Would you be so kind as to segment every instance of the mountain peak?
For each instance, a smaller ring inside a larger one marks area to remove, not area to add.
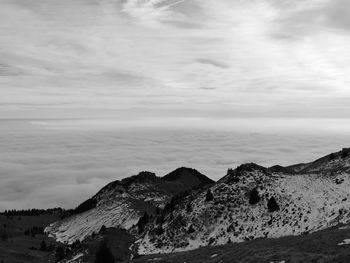
[[[267,174],[267,168],[266,168],[255,163],[247,163],[241,165],[234,169],[228,169],[227,174],[227,175],[223,177],[220,181],[228,183],[237,183],[242,179],[240,178],[254,177],[258,177],[255,179],[259,178],[261,174]]]
[[[180,167],[161,178],[164,180],[169,181],[177,181],[188,184],[189,183],[190,185],[195,184],[205,185],[214,183],[214,181],[209,178],[198,171],[196,169],[184,167]]]
[[[248,172],[256,170],[267,172],[265,171],[268,169],[255,163],[246,163],[241,165],[236,168],[238,172],[239,171],[246,171]]]
[[[136,175],[129,177],[125,178],[120,181],[122,185],[126,188],[128,188],[131,184],[136,183],[141,183],[156,180],[157,178],[156,174],[152,172],[145,171],[141,171]]]

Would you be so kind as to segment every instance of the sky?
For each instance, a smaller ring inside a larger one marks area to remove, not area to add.
[[[255,161],[264,165],[287,164],[312,160],[349,145],[350,85],[350,2],[345,0],[79,0],[0,0],[0,209],[31,207],[73,206],[94,194],[102,186],[112,180],[125,177],[146,169],[162,175],[180,166],[193,166],[214,179],[218,179],[225,174],[227,168],[246,162]]]
[[[235,117],[349,117],[350,54],[348,50],[350,39],[349,1],[343,0],[193,0],[0,0],[0,73],[1,79],[0,118],[114,117],[118,115],[127,118],[137,116],[151,117],[155,115],[184,117],[213,116],[217,115]]]

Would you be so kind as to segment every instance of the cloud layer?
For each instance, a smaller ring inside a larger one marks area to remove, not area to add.
[[[35,120],[31,121],[21,120],[0,120],[0,146],[1,150],[0,161],[0,210],[16,208],[43,207],[74,207],[97,192],[100,188],[111,181],[133,175],[144,170],[155,172],[159,177],[179,167],[184,166],[196,168],[213,179],[218,179],[225,175],[227,169],[249,161],[268,166],[276,164],[285,165],[310,161],[347,146],[349,142],[348,137],[350,126],[344,124],[342,120],[300,120],[286,121],[282,124],[272,119],[234,119],[216,120],[214,127],[207,126],[208,119],[184,119],[166,123],[158,120],[148,121],[146,125],[139,122],[116,122],[96,120],[50,120]],[[313,128],[305,132],[305,123],[311,123]]]

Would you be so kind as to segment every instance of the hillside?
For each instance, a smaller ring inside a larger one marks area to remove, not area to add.
[[[100,233],[101,226],[112,227],[107,233],[110,238],[121,230],[113,230],[113,227],[127,229],[123,251],[124,256],[144,255],[135,262],[157,261],[166,262],[228,262],[229,255],[237,258],[238,262],[256,262],[257,253],[261,255],[261,262],[275,262],[289,261],[292,256],[298,262],[304,257],[313,261],[328,262],[332,259],[341,261],[342,257],[348,257],[339,243],[348,238],[348,227],[337,227],[350,223],[350,150],[345,148],[341,151],[333,153],[312,162],[283,167],[278,165],[268,168],[253,163],[243,164],[234,169],[229,169],[226,175],[215,183],[195,170],[181,167],[161,178],[152,173],[146,172],[118,181],[112,182],[103,188],[94,196],[76,208],[70,216],[53,224],[45,230],[58,240],[70,243],[77,239],[84,241],[89,248],[86,253],[80,254],[82,259],[94,254],[93,244],[99,241],[100,234],[92,239],[93,233]],[[232,252],[228,248],[236,248],[247,252]],[[321,253],[318,248],[328,247],[325,253]],[[305,248],[298,247],[298,243],[305,244]],[[330,240],[325,240],[328,233]],[[137,240],[131,245],[131,240]],[[125,247],[132,249],[128,252]]]
[[[120,227],[125,229],[129,229],[137,223],[142,215],[146,212],[151,215],[156,213],[157,207],[160,208],[170,201],[172,197],[181,192],[202,186],[214,182],[194,169],[185,168],[180,168],[162,178],[157,176],[153,173],[147,172],[142,172],[137,175],[120,180],[115,181],[102,188],[97,194],[80,205],[73,211],[72,215],[62,220],[55,222],[44,230],[58,241],[71,243],[76,240],[82,240],[94,233],[98,233],[102,226],[109,227]]]
[[[153,254],[140,257],[130,262],[141,263],[147,262],[170,263],[181,263],[185,262],[198,263],[244,263],[248,262],[255,263],[303,263],[307,262],[322,263],[346,263],[350,261],[350,252],[349,245],[343,240],[349,240],[350,236],[350,226],[342,226],[334,227],[306,235],[291,236],[269,239],[259,239],[245,242],[228,244],[220,246],[211,246],[189,251],[165,254]]]
[[[54,250],[56,249],[57,243],[53,239],[46,236],[43,231],[46,225],[58,220],[63,212],[58,210],[54,210],[47,213],[41,213],[37,215],[17,214],[19,215],[8,215],[0,214],[0,262],[5,263],[26,263],[30,262],[35,263],[39,263],[54,262]],[[42,242],[45,242],[46,249],[42,249]]]
[[[140,254],[165,253],[195,249],[201,246],[216,245],[221,245],[233,242],[241,242],[261,238],[275,238],[290,235],[298,235],[312,232],[350,221],[350,180],[349,176],[350,168],[350,156],[346,148],[340,152],[334,153],[303,166],[298,172],[288,173],[282,170],[276,171],[254,164],[248,164],[242,165],[233,170],[229,170],[228,174],[207,190],[192,193],[183,197],[171,210],[166,210],[152,222],[142,238],[138,241]]]
[[[269,169],[273,170],[276,169],[283,172],[290,173],[298,173],[302,174],[313,173],[328,173],[332,171],[341,171],[344,167],[345,171],[350,165],[349,160],[350,152],[350,148],[343,148],[341,151],[334,153],[328,155],[309,163],[305,163],[297,164],[285,167],[279,166],[274,166]]]

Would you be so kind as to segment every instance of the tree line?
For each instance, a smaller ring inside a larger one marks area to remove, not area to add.
[[[18,210],[14,209],[10,210],[6,210],[2,213],[0,213],[1,214],[7,216],[37,216],[47,214],[51,214],[59,212],[60,213],[64,212],[65,210],[61,208],[40,209],[38,209],[34,208],[32,209],[28,209]]]

